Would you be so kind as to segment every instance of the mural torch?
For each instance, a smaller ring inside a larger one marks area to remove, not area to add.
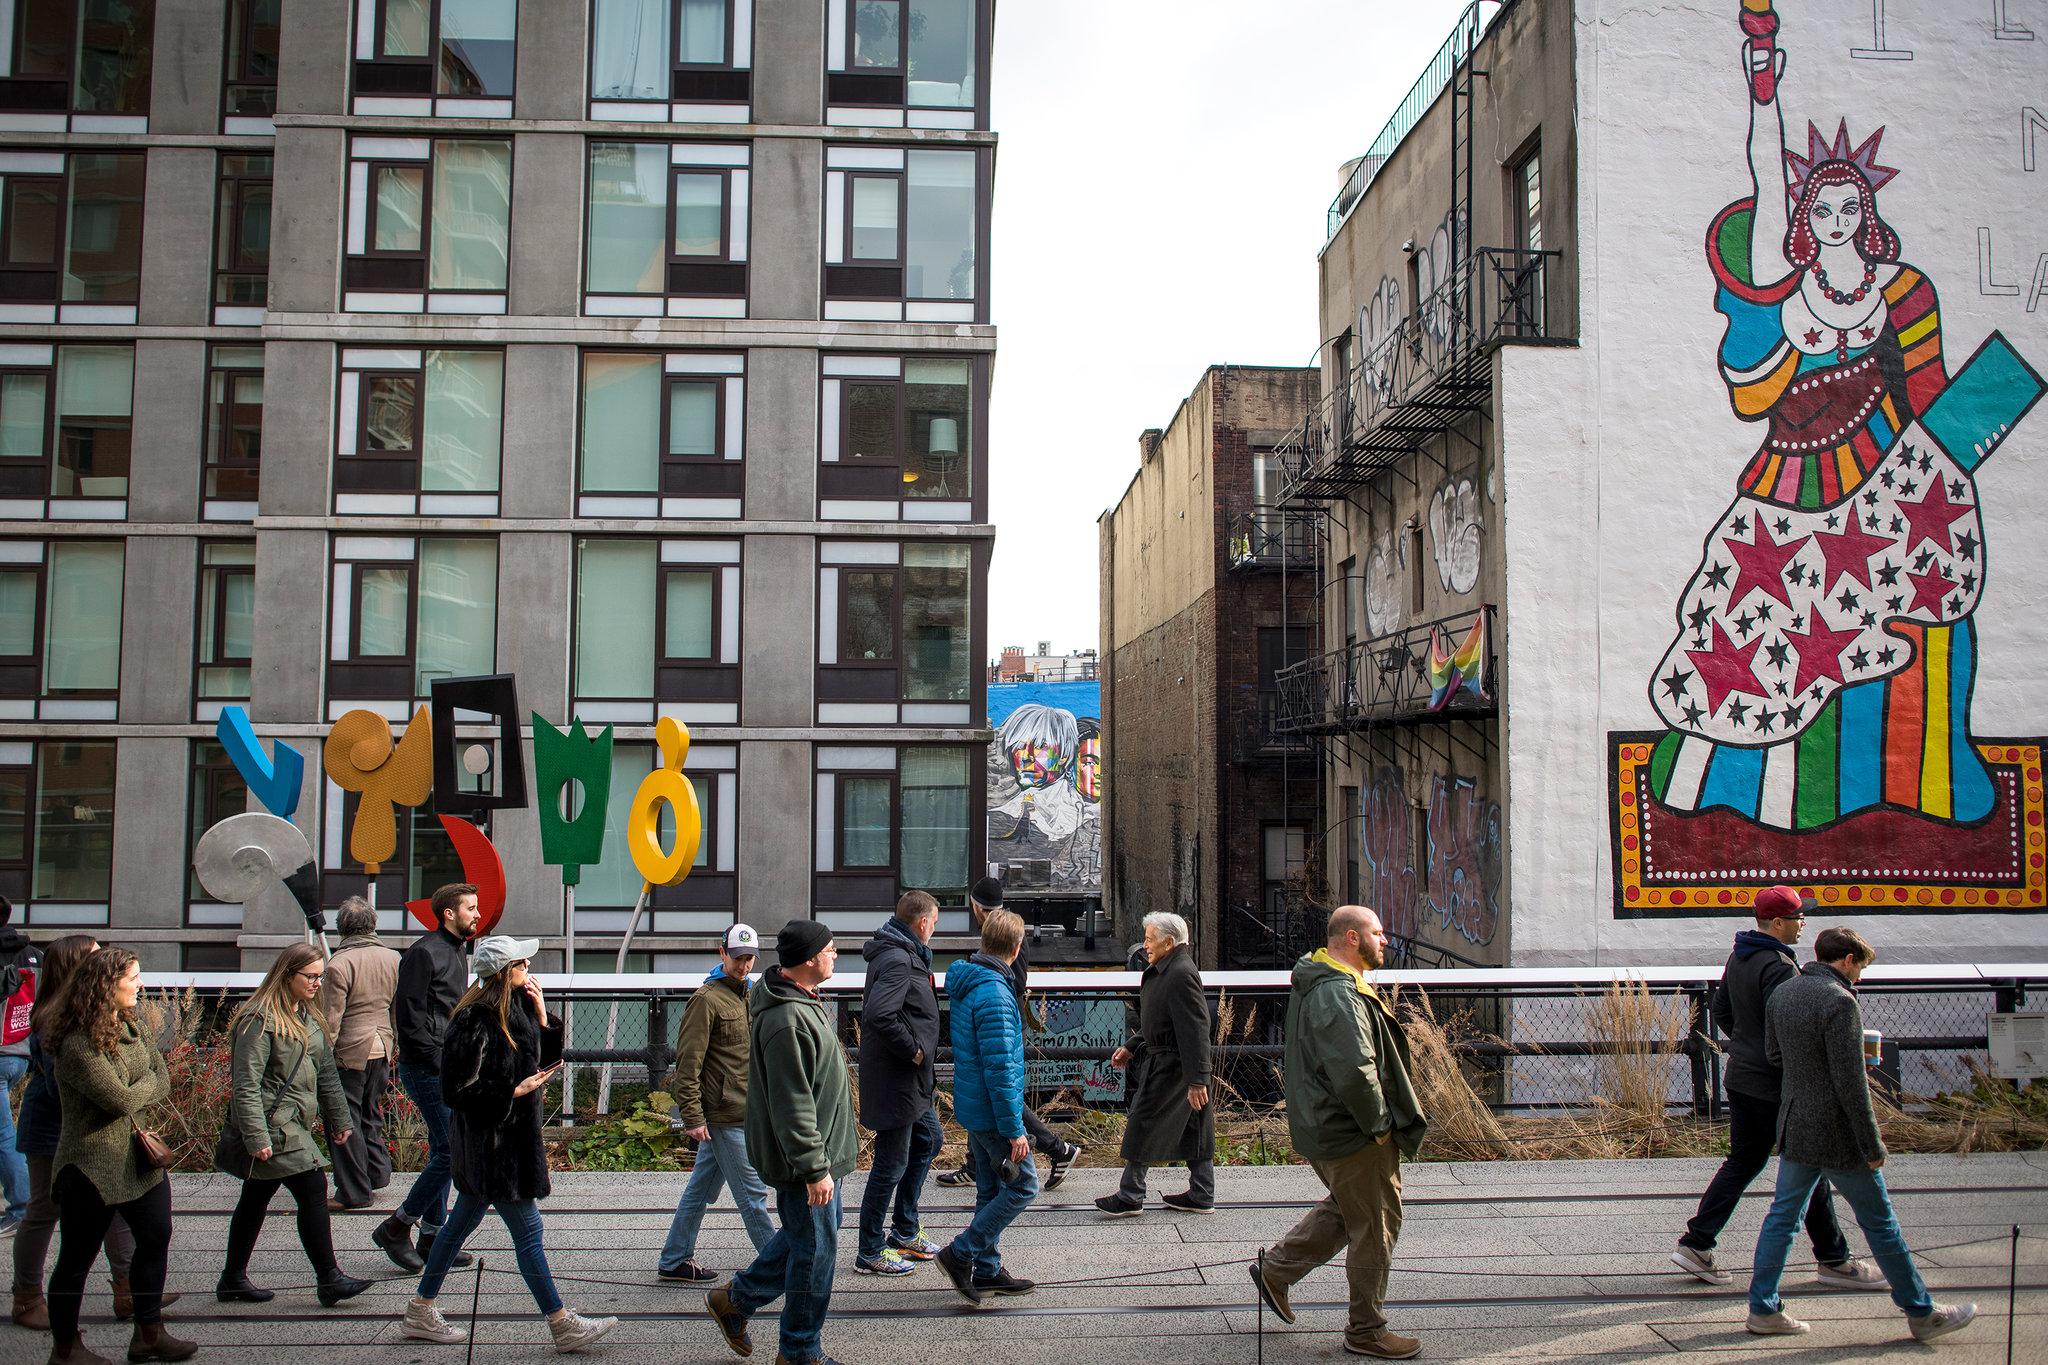
[[[1754,102],[1760,105],[1771,103],[1775,96],[1775,86],[1782,69],[1774,38],[1780,24],[1771,0],[1742,0],[1739,23],[1747,41],[1750,86]]]

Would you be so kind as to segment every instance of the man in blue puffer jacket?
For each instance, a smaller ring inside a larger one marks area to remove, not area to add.
[[[972,1221],[935,1259],[959,1293],[971,1303],[980,1303],[985,1295],[1020,1295],[1032,1292],[1033,1282],[1010,1275],[1002,1266],[998,1244],[1002,1232],[1034,1198],[1040,1186],[1023,1121],[1025,1078],[1022,1019],[1009,970],[1023,943],[1024,925],[1019,915],[997,909],[982,919],[980,953],[951,964],[946,979],[954,1063],[954,1110],[968,1137],[976,1183],[976,1205]]]

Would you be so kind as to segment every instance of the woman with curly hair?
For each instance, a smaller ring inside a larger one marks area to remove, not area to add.
[[[215,1156],[231,1158],[221,1169],[242,1179],[242,1191],[229,1227],[226,1257],[215,1295],[222,1302],[264,1303],[275,1295],[249,1281],[247,1268],[273,1196],[280,1187],[289,1190],[297,1208],[297,1234],[316,1275],[319,1302],[329,1308],[366,1290],[370,1282],[343,1274],[333,1248],[326,1179],[309,1121],[316,1110],[322,1115],[331,1148],[342,1148],[351,1132],[346,1098],[320,1011],[312,1007],[323,981],[325,960],[318,949],[302,942],[282,951],[253,995],[238,1007],[231,1022],[233,1092],[223,1147]]]
[[[40,1032],[57,1047],[56,1076],[62,1119],[52,1186],[59,1212],[60,1249],[48,1292],[53,1344],[49,1365],[110,1365],[85,1345],[78,1328],[82,1293],[90,1267],[117,1213],[136,1237],[131,1273],[136,1322],[127,1354],[131,1362],[186,1360],[197,1352],[197,1343],[171,1336],[161,1321],[162,1294],[172,1229],[171,1192],[164,1172],[145,1159],[137,1138],[136,1117],[171,1094],[166,1060],[135,1017],[142,984],[138,958],[124,949],[108,947],[82,958]]]

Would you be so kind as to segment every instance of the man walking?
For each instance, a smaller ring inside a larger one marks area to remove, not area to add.
[[[1757,1335],[1791,1335],[1809,1332],[1809,1324],[1784,1313],[1779,1288],[1796,1221],[1822,1179],[1830,1180],[1849,1202],[1915,1341],[1931,1341],[1963,1328],[1975,1316],[1975,1304],[1944,1305],[1934,1302],[1917,1272],[1897,1222],[1881,1172],[1886,1155],[1870,1096],[1856,984],[1876,953],[1853,929],[1829,928],[1817,936],[1814,961],[1773,994],[1765,1013],[1765,1057],[1783,1072],[1782,1098],[1776,1126],[1780,1157],[1775,1196],[1761,1228],[1754,1256],[1746,1330]]]
[[[1392,1011],[1364,977],[1384,963],[1386,936],[1374,910],[1344,905],[1329,916],[1326,945],[1296,962],[1287,1010],[1284,1087],[1291,1144],[1308,1161],[1330,1194],[1248,1268],[1260,1296],[1284,1323],[1295,1321],[1287,1290],[1345,1248],[1350,1307],[1343,1347],[1347,1353],[1389,1359],[1406,1359],[1420,1352],[1422,1342],[1387,1330],[1384,1303],[1393,1253],[1402,1222],[1400,1163],[1418,1153],[1427,1128],[1411,1079],[1408,1041]]]
[[[718,965],[688,1002],[678,1033],[673,1092],[686,1134],[698,1144],[691,1177],[682,1193],[657,1266],[662,1281],[702,1286],[717,1282],[723,1276],[699,1265],[693,1256],[703,1214],[717,1196],[721,1183],[729,1188],[755,1250],[763,1250],[775,1231],[767,1210],[768,1190],[748,1159],[744,1124],[749,1084],[748,978],[758,955],[758,934],[747,924],[734,924],[725,932]]]
[[[1056,1189],[1082,1151],[1081,1145],[1064,1140],[1028,1106],[1023,1109],[1023,1120],[1033,1148],[1048,1158],[1043,1190]],[[988,914],[1004,908],[1002,883],[994,877],[985,877],[974,883],[969,896],[970,922],[977,935]],[[1021,946],[1010,972],[1020,1014],[1028,1027],[1031,1019],[1027,996],[1029,969],[1028,946]],[[975,1185],[973,1148],[969,1147],[961,1168],[937,1176],[938,1184],[952,1187]]]
[[[1681,1268],[1706,1283],[1727,1284],[1731,1275],[1715,1263],[1715,1243],[1743,1194],[1769,1161],[1774,1143],[1782,1077],[1764,1053],[1765,1011],[1773,992],[1799,975],[1794,951],[1813,901],[1784,885],[1762,888],[1752,901],[1756,928],[1739,931],[1711,1007],[1713,1020],[1726,1039],[1724,1080],[1730,1129],[1729,1153],[1710,1182],[1670,1259]],[[1872,1264],[1853,1259],[1836,1218],[1829,1185],[1824,1178],[1817,1183],[1804,1217],[1822,1282],[1867,1289],[1883,1288],[1885,1280]]]
[[[841,1218],[840,1180],[857,1166],[858,1138],[848,1066],[817,989],[833,972],[837,954],[829,928],[813,920],[797,920],[784,925],[777,937],[777,963],[750,994],[749,1086],[745,1120],[748,1158],[775,1192],[780,1227],[747,1268],[707,1295],[707,1308],[729,1347],[741,1357],[753,1353],[747,1325],[750,1316],[783,1297],[778,1358],[792,1365],[831,1365],[820,1343],[831,1294]]]
[[[1023,1121],[1025,1077],[1022,1015],[1010,986],[1009,968],[1021,947],[1025,927],[1019,915],[1000,910],[983,917],[980,953],[951,964],[946,979],[954,1060],[955,1115],[967,1132],[977,1183],[976,1205],[970,1224],[935,1258],[959,1294],[976,1305],[987,1295],[1021,1296],[1034,1290],[1034,1282],[1011,1275],[1001,1264],[1000,1235],[1034,1198],[1039,1186]]]
[[[350,896],[340,904],[336,925],[342,937],[325,970],[320,993],[321,1006],[351,1118],[349,1141],[331,1145],[335,1192],[329,1207],[351,1209],[369,1206],[375,1192],[389,1184],[393,1167],[383,1131],[390,1064],[397,1050],[393,1011],[401,956],[383,944],[376,933],[376,915],[363,897]]]
[[[378,1225],[371,1237],[401,1269],[419,1274],[446,1217],[448,1194],[452,1183],[448,1129],[453,1116],[443,1101],[441,1082],[442,1040],[451,1012],[466,988],[469,973],[466,946],[480,923],[475,886],[454,882],[435,889],[429,901],[439,927],[415,940],[402,955],[398,972],[395,1018],[399,1057],[399,1080],[420,1114],[428,1145],[428,1159],[398,1210]],[[473,1262],[468,1252],[459,1252],[454,1263],[458,1268]],[[413,1227],[419,1228],[417,1249],[413,1244]]]
[[[1177,1160],[1187,1162],[1190,1180],[1187,1192],[1162,1196],[1164,1206],[1182,1212],[1208,1214],[1214,1210],[1214,1110],[1210,1107],[1211,1021],[1199,970],[1194,964],[1185,919],[1171,912],[1155,912],[1144,917],[1145,948],[1150,962],[1141,979],[1137,1029],[1111,1057],[1112,1068],[1131,1066],[1130,1096],[1121,1153],[1126,1165],[1118,1192],[1095,1200],[1100,1211],[1119,1218],[1143,1213],[1149,1164]]]
[[[929,942],[938,924],[939,903],[924,891],[910,891],[900,899],[893,914],[863,947],[866,975],[861,1014],[860,1110],[862,1123],[875,1132],[873,1157],[861,1204],[855,1271],[868,1274],[899,1275],[911,1273],[914,1261],[931,1260],[939,1248],[923,1235],[918,1204],[922,1185],[943,1143],[943,1131],[934,1109],[939,1023]],[[893,1201],[893,1225],[884,1239]]]

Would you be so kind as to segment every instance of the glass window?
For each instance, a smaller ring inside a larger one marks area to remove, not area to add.
[[[642,699],[654,696],[654,641],[647,627],[654,611],[657,546],[653,541],[585,539],[578,546],[576,641],[576,696],[590,698]]]
[[[53,496],[125,497],[129,469],[134,353],[132,347],[59,347],[58,352],[57,414],[58,440],[51,490]]]
[[[255,599],[255,546],[247,543],[211,543],[203,550],[199,605],[199,650],[198,695],[203,698],[243,698],[249,696],[249,664],[253,650],[253,623]]]
[[[211,900],[194,872],[189,869],[190,856],[200,837],[216,822],[249,809],[247,784],[217,740],[204,739],[193,741],[191,784],[188,798],[189,820],[187,852],[188,900],[198,902]]]
[[[364,388],[364,449],[378,452],[411,452],[414,448],[414,434],[419,405],[419,379],[415,374],[374,374],[366,377]]]
[[[266,304],[272,193],[272,157],[224,155],[221,160],[216,231],[217,304],[260,306]]]
[[[615,745],[612,755],[611,802],[608,809],[601,858],[597,865],[584,867],[577,889],[578,907],[630,908],[636,903],[644,884],[632,861],[626,842],[628,804],[631,795],[652,769],[655,754],[651,745],[623,742]],[[672,846],[674,835],[673,816],[666,803],[661,803],[660,832],[664,847]],[[705,802],[712,783],[695,783],[702,811],[712,810]],[[700,845],[700,853],[713,842],[707,837]]]
[[[418,165],[381,165],[374,168],[375,186],[371,250],[378,252],[417,252],[423,247],[422,218],[424,206],[425,167]]]
[[[55,266],[58,261],[59,230],[62,219],[62,182],[56,177],[10,177],[5,182],[5,264],[13,266]]]
[[[672,383],[669,390],[669,454],[679,456],[714,456],[718,454],[719,381],[685,381]]]
[[[890,825],[891,781],[885,777],[844,775],[839,778],[842,853],[840,864],[842,868],[886,868],[891,866]]]
[[[663,360],[658,355],[615,355],[594,353],[585,355],[582,425],[582,486],[585,492],[653,492],[657,488],[659,430]]]
[[[154,0],[81,0],[79,42],[74,108],[80,112],[146,114],[149,107]],[[27,9],[59,9],[47,0],[28,0]]]
[[[901,884],[929,890],[943,897],[964,892],[967,885],[970,751],[959,747],[932,748],[918,747],[899,750],[899,780],[902,807],[899,876]]]
[[[232,116],[264,117],[275,113],[282,0],[241,0],[232,7],[229,24],[228,75],[225,112]]]
[[[669,150],[665,144],[597,143],[592,148],[586,280],[589,291],[604,293],[662,293],[665,289],[666,186],[669,173]]]
[[[678,46],[678,62],[689,65],[720,65],[726,61],[726,14],[729,0],[680,0],[680,32]]]
[[[423,57],[427,55],[431,29],[430,0],[383,0],[384,10],[380,54],[387,57]]]
[[[971,578],[971,550],[966,546],[911,544],[903,549],[904,608],[903,629],[905,659],[904,698],[920,700],[961,701],[968,699],[971,681],[969,627]]]
[[[20,42],[16,74],[27,77],[65,76],[70,72],[75,12],[63,4],[31,4],[19,8]]]
[[[438,93],[445,96],[469,97],[510,96],[513,90],[516,47],[517,0],[441,0]]]
[[[906,360],[904,367],[905,397],[909,422],[909,441],[905,457],[904,494],[911,497],[962,498],[971,495],[970,450],[972,427],[971,396],[971,362],[963,360]]]
[[[416,649],[417,695],[426,695],[431,679],[489,674],[494,671],[497,543],[488,539],[429,539],[420,541],[417,645]]]
[[[27,568],[10,568],[0,571],[0,658],[24,659],[34,657],[36,637],[38,572]]]
[[[843,572],[843,598],[841,610],[841,661],[847,663],[892,661],[895,657],[894,638],[894,591],[896,575],[892,572],[848,570]]]
[[[975,295],[976,210],[976,153],[945,151],[911,151],[907,154],[909,227],[906,243],[906,297],[924,299],[972,299]]]
[[[62,298],[74,302],[135,302],[138,298],[143,226],[144,157],[134,154],[74,154],[68,158],[72,200]]]
[[[857,260],[895,261],[899,256],[899,180],[892,176],[854,175],[851,179],[852,206],[851,217],[851,258]]]
[[[592,51],[593,55],[592,98],[603,100],[664,100],[670,95],[668,52],[668,23],[672,0],[596,0],[593,24]],[[686,8],[685,25],[691,20]]]
[[[892,383],[850,383],[845,386],[847,419],[844,435],[844,452],[848,460],[894,462],[899,456],[897,426],[898,386]]]
[[[23,867],[27,863],[28,841],[28,812],[30,805],[31,770],[26,767],[0,769],[0,865],[11,869]]]
[[[682,172],[675,176],[676,195],[674,253],[678,257],[722,257],[725,253],[725,205],[726,177],[720,172]]]
[[[434,289],[504,291],[507,281],[511,152],[509,143],[492,141],[441,141],[435,147],[429,286]]]
[[[910,0],[908,86],[908,105],[926,107],[972,108],[976,102],[976,40],[974,0]]]
[[[427,351],[424,373],[426,395],[422,423],[421,491],[496,491],[499,481],[504,353],[484,350]]]
[[[38,770],[34,873],[31,894],[37,900],[96,902],[108,899],[111,877],[115,758],[116,745],[111,742],[45,742],[37,746]]]
[[[257,496],[263,425],[264,357],[263,347],[215,347],[209,379],[206,497],[249,500]]]
[[[357,636],[355,656],[365,658],[403,658],[407,652],[411,612],[410,585],[412,572],[410,566],[359,564],[355,566],[357,584],[356,624]]]
[[[0,375],[0,458],[40,458],[45,452],[49,378],[43,373],[16,373]]]
[[[716,656],[715,572],[707,570],[671,570],[666,575],[664,590],[664,658],[710,660]]]
[[[896,70],[901,67],[901,0],[853,0],[852,66],[856,69]]]
[[[45,615],[44,688],[47,695],[81,692],[115,692],[119,685],[124,553],[121,544],[100,542],[52,542],[49,547],[49,592]]]

